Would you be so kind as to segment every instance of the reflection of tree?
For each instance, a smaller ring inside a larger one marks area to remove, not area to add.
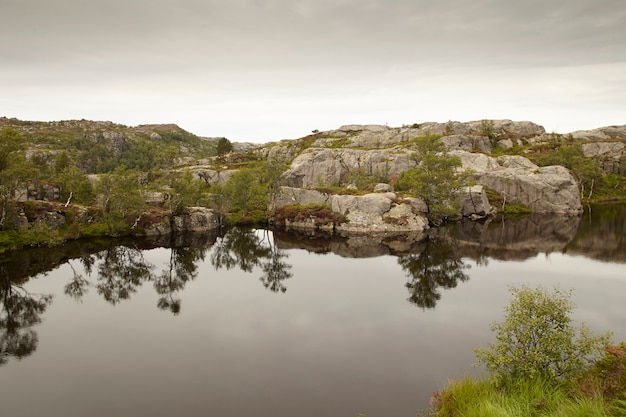
[[[234,267],[238,267],[245,272],[252,272],[253,268],[260,264],[260,260],[269,256],[270,249],[264,246],[258,234],[251,230],[245,230],[233,228],[228,231],[222,238],[218,238],[215,244],[210,258],[213,265],[216,270],[223,268],[230,269]]]
[[[216,270],[223,268],[230,269],[238,267],[245,272],[252,272],[255,267],[260,267],[263,273],[260,279],[264,286],[273,292],[286,291],[283,281],[291,277],[290,265],[283,260],[289,256],[273,244],[268,231],[264,231],[261,236],[257,231],[234,229],[230,229],[223,237],[218,239],[211,254],[210,260]]]
[[[163,269],[160,275],[154,278],[154,288],[161,297],[158,302],[158,307],[163,310],[169,310],[175,315],[180,312],[181,304],[181,300],[175,297],[175,293],[182,290],[188,281],[194,280],[198,273],[197,268],[196,261],[204,259],[204,251],[201,249],[197,249],[189,247],[173,248],[170,251],[170,257],[167,268]]]
[[[138,249],[120,245],[110,248],[97,256],[103,260],[98,267],[99,276],[96,286],[98,293],[102,295],[107,301],[114,305],[118,303],[122,300],[128,299],[144,281],[151,279],[151,270],[155,267],[144,259],[142,251]]]
[[[70,261],[66,262],[72,270],[73,276],[71,280],[65,285],[64,290],[65,294],[73,298],[78,301],[87,293],[89,285],[90,285],[88,280],[84,278],[82,274],[78,273]],[[95,256],[91,255],[87,255],[82,257],[80,261],[86,274],[90,275],[92,271],[95,260]]]
[[[0,270],[0,299],[2,306],[0,313],[0,365],[6,364],[11,356],[21,359],[30,355],[36,350],[38,342],[37,334],[31,327],[41,322],[40,316],[52,302],[52,295],[37,295],[29,293],[22,287],[11,282],[8,272],[3,266]]]
[[[470,278],[462,271],[469,267],[455,253],[451,246],[441,241],[429,240],[424,251],[419,254],[414,254],[401,257],[397,260],[402,269],[406,271],[410,280],[406,285],[410,294],[409,301],[419,307],[426,308],[434,308],[441,295],[438,290],[439,286],[445,289],[455,288],[459,281],[463,282]]]
[[[282,259],[289,257],[285,252],[275,247],[275,245],[271,245],[271,252],[269,257],[260,265],[264,273],[260,279],[266,289],[267,288],[273,292],[286,292],[287,288],[284,286],[283,281],[290,278],[293,274],[288,270],[292,267]]]

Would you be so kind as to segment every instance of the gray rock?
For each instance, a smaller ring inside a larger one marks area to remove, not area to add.
[[[319,204],[331,206],[332,204],[330,194],[324,193],[314,190],[309,190],[300,188],[284,187],[280,187],[279,191],[273,198],[271,204],[271,210],[286,206],[295,204],[302,205]]]
[[[519,156],[504,156],[497,159],[481,154],[476,154],[459,151],[451,152],[460,157],[464,168],[471,170],[477,183],[497,191],[504,196],[509,202],[524,204],[536,213],[580,214],[582,207],[577,182],[570,172],[562,166],[538,167],[526,158]]]
[[[326,204],[335,212],[345,215],[348,222],[333,226],[336,231],[342,233],[386,233],[409,232],[422,233],[428,229],[428,222],[423,213],[423,202],[418,199],[409,199],[396,203],[397,198],[394,193],[372,193],[361,196],[345,195],[331,195],[312,190],[307,190],[282,186],[280,191],[274,198],[272,204],[273,210],[291,204]],[[318,229],[313,221],[295,224],[289,223],[290,227]]]
[[[469,217],[473,219],[483,218],[489,216],[491,213],[491,207],[483,186],[481,185],[464,187],[459,190],[459,200],[461,207],[461,214],[466,217]]]
[[[532,171],[522,168],[504,168],[497,170],[483,172],[477,176],[477,182],[500,193],[511,203],[522,203],[536,213],[577,214],[583,212],[577,183],[569,170],[561,166],[547,166]]]
[[[448,152],[453,151],[460,150],[469,152],[478,151],[487,153],[491,153],[492,147],[491,142],[489,138],[482,136],[454,135],[449,136],[444,136],[441,140],[445,145]]]
[[[626,156],[626,145],[621,142],[594,142],[590,143],[585,143],[580,146],[585,157],[618,160]]]
[[[289,185],[293,187],[306,188],[318,186],[331,186],[343,184],[348,178],[351,172],[360,172],[367,175],[384,176],[391,177],[399,174],[411,168],[414,164],[410,158],[411,152],[401,149],[381,149],[367,151],[358,149],[334,149],[310,148],[295,158],[292,162],[290,167],[283,175]]]
[[[394,190],[392,186],[388,184],[383,183],[379,183],[374,186],[373,192],[376,193],[382,193],[393,192]]]
[[[148,236],[156,236],[165,235],[173,233],[208,233],[220,227],[219,216],[213,210],[203,207],[189,207],[184,210],[183,214],[172,217],[166,216],[161,221],[150,226],[145,229],[142,234]]]
[[[609,139],[615,139],[622,140],[626,139],[626,125],[619,126],[611,126],[603,127],[591,130],[584,130],[572,132],[570,134],[574,139],[583,140],[588,140],[603,141]]]

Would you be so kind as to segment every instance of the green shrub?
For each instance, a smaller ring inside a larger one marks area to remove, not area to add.
[[[533,289],[524,285],[510,289],[514,297],[509,306],[505,308],[506,315],[504,321],[492,324],[491,328],[496,334],[496,343],[486,348],[476,349],[475,353],[479,361],[485,364],[488,369],[496,379],[511,378],[531,378],[538,377],[557,382],[583,371],[602,356],[603,348],[610,340],[610,334],[593,335],[584,324],[577,328],[573,326],[570,315],[575,305],[569,300],[572,291],[564,292],[557,288],[551,292],[541,287]]]

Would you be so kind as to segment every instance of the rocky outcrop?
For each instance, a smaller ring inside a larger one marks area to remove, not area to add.
[[[308,188],[317,186],[326,187],[345,183],[351,175],[363,175],[391,177],[396,176],[412,167],[415,163],[410,159],[411,151],[396,148],[371,150],[311,148],[305,151],[293,160],[290,167],[283,175],[288,185],[293,187]]]
[[[585,130],[577,131],[570,133],[573,138],[579,140],[595,141],[616,140],[626,140],[626,125],[622,125],[620,126],[611,126],[603,127],[591,130]]]
[[[329,206],[334,212],[344,215],[346,219],[346,223],[334,224],[332,228],[338,233],[390,233],[409,232],[424,233],[428,228],[428,221],[424,215],[425,205],[420,199],[400,199],[393,193],[372,193],[361,196],[328,194],[316,191],[282,186],[280,191],[274,198],[272,204],[274,210],[289,205],[300,205],[321,204]],[[307,229],[315,228],[315,221],[306,221],[298,223],[289,223],[289,227]]]
[[[518,156],[503,156],[496,159],[482,154],[475,154],[459,151],[450,153],[459,156],[465,169],[470,169],[474,174],[475,180],[481,185],[495,190],[510,202],[523,204],[536,213],[578,214],[582,212],[582,208],[578,186],[574,177],[565,167],[556,166],[539,167],[524,157]]]
[[[545,133],[545,129],[541,126],[527,121],[495,120],[482,121],[463,122],[451,121],[444,123],[429,122],[398,127],[389,127],[385,125],[348,125],[342,126],[338,129],[324,132],[311,136],[314,140],[312,147],[332,147],[380,149],[405,144],[417,137],[436,134],[446,137],[456,137],[460,140],[455,144],[455,139],[450,139],[450,147],[471,146],[467,150],[480,150],[487,151],[491,149],[490,140],[507,139],[516,141],[521,140],[527,140]]]
[[[459,190],[459,200],[462,216],[471,218],[473,220],[486,217],[491,214],[492,209],[483,186],[481,185],[477,185],[473,186],[467,186]]]
[[[584,143],[580,146],[585,157],[592,158],[596,161],[605,172],[617,174],[626,174],[626,145],[622,142],[614,141],[616,142],[596,142]]]
[[[184,210],[183,214],[171,217],[167,216],[163,217],[160,221],[145,228],[141,234],[147,236],[153,236],[166,235],[174,233],[208,233],[220,227],[219,216],[213,210],[203,207],[189,207]]]
[[[223,185],[234,172],[237,172],[237,170],[217,170],[205,168],[200,168],[192,167],[190,170],[195,179],[199,179],[203,181],[208,185],[217,185],[215,184]]]

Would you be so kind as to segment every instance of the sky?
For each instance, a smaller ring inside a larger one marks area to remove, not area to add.
[[[498,119],[529,120],[544,126],[548,132],[568,133],[572,131],[626,123],[626,2],[615,0],[271,0],[0,0],[0,116],[43,121],[77,119],[106,120],[131,126],[156,123],[174,123],[197,135],[260,143],[305,136],[313,130],[330,130],[346,124],[377,124],[393,126],[416,123]]]

